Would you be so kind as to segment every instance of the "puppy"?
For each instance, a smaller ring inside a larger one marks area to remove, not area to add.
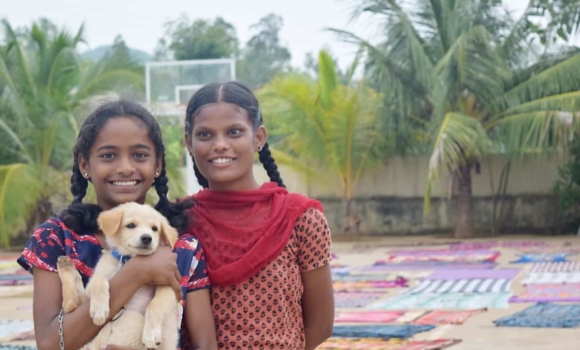
[[[83,288],[81,277],[68,257],[64,256],[58,258],[58,272],[62,283],[63,297],[62,306],[66,314],[75,309],[86,299],[90,297],[90,315],[95,325],[103,325],[109,314],[109,281],[120,269],[127,260],[138,255],[150,255],[158,248],[160,240],[164,240],[173,248],[178,236],[176,230],[170,226],[166,218],[150,206],[130,202],[101,213],[98,218],[98,223],[111,250],[104,251],[86,288]],[[140,288],[123,308],[98,334],[84,349],[96,350],[109,344],[120,346],[126,346],[136,349],[176,349],[178,341],[178,305],[172,287],[147,285]]]

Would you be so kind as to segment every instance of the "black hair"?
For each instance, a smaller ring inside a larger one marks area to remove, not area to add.
[[[190,100],[187,107],[185,121],[185,128],[187,133],[191,137],[193,126],[193,120],[200,108],[208,104],[222,102],[230,103],[238,106],[246,110],[255,132],[263,124],[263,120],[258,101],[250,89],[244,85],[234,81],[225,83],[212,83],[204,86],[197,90]],[[272,182],[276,182],[281,187],[285,187],[274,159],[271,154],[268,143],[265,143],[259,152],[259,159]],[[208,181],[199,170],[192,154],[191,156],[194,166],[194,172],[199,183],[203,188],[208,188]]]
[[[79,165],[79,155],[88,161],[90,151],[100,131],[109,120],[120,117],[134,117],[142,121],[149,131],[149,136],[155,147],[155,156],[163,162],[160,174],[155,180],[153,184],[159,197],[159,202],[155,205],[155,209],[165,216],[171,225],[180,232],[184,231],[189,223],[185,210],[193,206],[193,200],[189,198],[178,202],[172,202],[167,198],[168,188],[168,179],[166,175],[165,152],[160,126],[150,112],[144,107],[138,103],[127,100],[118,100],[102,104],[91,113],[81,127],[73,152],[74,164],[72,169],[71,184],[70,190],[74,198],[69,206],[60,211],[59,216],[68,227],[80,234],[92,234],[98,230],[97,218],[102,209],[95,204],[84,204],[83,202],[88,186],[88,180],[81,173]]]

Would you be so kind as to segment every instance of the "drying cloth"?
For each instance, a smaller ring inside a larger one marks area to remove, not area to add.
[[[416,294],[417,293],[498,293],[511,291],[511,281],[507,279],[497,279],[488,278],[484,279],[464,279],[442,280],[435,280],[431,279],[425,280],[415,287],[409,290],[408,293]]]
[[[340,323],[393,323],[406,312],[402,311],[364,311],[362,312],[337,312],[335,318],[335,322]]]
[[[521,269],[495,269],[491,270],[487,269],[454,269],[452,270],[438,270],[429,276],[429,279],[436,280],[434,279],[448,280],[471,279],[512,279],[517,276]]]
[[[333,337],[360,338],[379,338],[383,339],[398,338],[408,338],[418,333],[428,331],[435,327],[431,325],[413,325],[392,325],[346,326],[335,326],[333,332]]]
[[[376,301],[385,296],[385,293],[363,292],[339,292],[334,294],[335,308],[358,308],[366,306],[371,303]]]
[[[533,284],[526,286],[526,291],[522,294],[511,298],[509,302],[547,302],[551,301],[570,302],[580,302],[580,284],[576,283],[577,284]]]
[[[319,346],[316,350],[355,350],[359,349],[372,350],[440,350],[461,342],[460,340],[448,339],[440,339],[424,341],[414,341],[399,339],[394,339],[386,340],[374,338],[366,338],[362,339],[350,338],[331,338]]]
[[[447,324],[458,325],[463,324],[468,318],[475,314],[483,312],[483,310],[463,311],[448,311],[436,310],[429,313],[412,322],[415,324],[442,325],[449,325]]]
[[[580,283],[580,272],[530,272],[525,279],[520,282],[525,285],[532,284],[549,284]]]
[[[570,261],[568,262],[550,262],[536,263],[531,266],[530,272],[580,272],[580,261]]]
[[[431,293],[406,294],[383,300],[381,300],[366,307],[369,310],[467,310],[490,309],[503,309],[508,307],[508,300],[513,293],[485,293],[481,294],[475,293],[447,293],[443,294]]]
[[[541,302],[511,316],[504,317],[494,321],[496,326],[511,327],[535,327],[544,328],[548,327],[555,328],[568,328],[580,326],[580,305],[559,305]]]

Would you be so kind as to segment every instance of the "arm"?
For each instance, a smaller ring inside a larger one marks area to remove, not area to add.
[[[187,294],[186,299],[186,308],[185,312],[186,324],[190,337],[192,348],[198,350],[218,350],[217,343],[216,331],[210,301],[209,289],[201,289]]]
[[[302,279],[304,286],[304,293],[302,299],[303,316],[305,331],[306,344],[305,349],[310,350],[314,349],[332,335],[334,318],[334,300],[330,266],[326,265],[317,269],[302,273]]]
[[[110,314],[106,322],[110,321],[122,307],[142,285],[149,283],[153,284],[170,285],[181,295],[181,289],[179,285],[178,274],[175,261],[176,257],[169,249],[160,249],[149,257],[138,257],[130,260],[110,282]],[[44,270],[40,268],[34,268],[33,275],[34,280],[33,311],[36,339],[39,350],[46,350],[60,349],[59,324],[58,317],[62,302],[62,294],[61,283],[57,273]],[[90,299],[88,299],[72,312],[64,315],[63,322],[63,332],[66,349],[77,349],[89,342],[99,331],[101,327],[94,325],[89,315]]]

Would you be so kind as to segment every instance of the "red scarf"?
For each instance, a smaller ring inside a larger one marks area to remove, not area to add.
[[[223,192],[204,189],[194,196],[196,204],[191,210],[193,217],[193,223],[188,232],[200,240],[205,253],[208,271],[213,286],[222,286],[237,284],[247,279],[276,258],[285,247],[295,226],[295,220],[309,208],[316,208],[322,211],[322,204],[299,194],[291,193],[271,182],[263,184],[259,190],[245,191],[231,191]]]

